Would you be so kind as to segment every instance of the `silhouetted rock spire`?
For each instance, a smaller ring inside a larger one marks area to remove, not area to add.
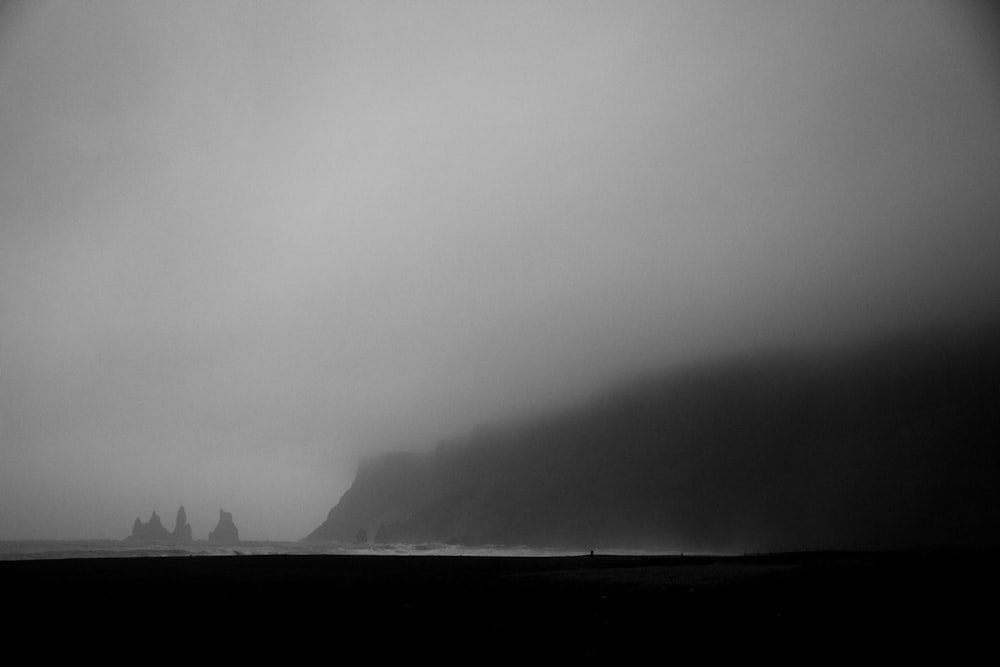
[[[214,542],[239,542],[238,530],[233,521],[232,514],[220,509],[220,516],[219,521],[214,530],[209,533],[209,541]]]
[[[172,534],[172,538],[176,541],[182,541],[187,542],[192,541],[192,527],[187,523],[185,510],[183,506],[181,506],[178,511],[175,524],[175,528]]]

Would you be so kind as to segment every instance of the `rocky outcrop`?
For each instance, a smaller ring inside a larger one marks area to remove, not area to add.
[[[133,525],[132,535],[125,539],[133,540],[156,541],[172,541],[172,536],[162,524],[160,518],[157,513],[153,511],[148,522],[144,523],[137,517]]]
[[[232,514],[220,509],[220,515],[218,523],[214,530],[209,533],[209,542],[218,542],[231,543],[240,542],[239,537],[238,530],[233,521]]]
[[[192,541],[192,529],[186,518],[186,512],[182,505],[178,511],[176,518],[174,531],[171,536],[174,541],[181,542],[188,542]]]
[[[192,542],[192,529],[186,518],[185,508],[181,506],[178,511],[174,529],[171,533],[164,527],[157,513],[153,511],[148,522],[144,523],[137,517],[133,525],[132,534],[125,539],[131,540],[163,542]]]

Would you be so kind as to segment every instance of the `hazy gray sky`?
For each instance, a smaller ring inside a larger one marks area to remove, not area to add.
[[[182,503],[199,539],[213,527],[220,507],[232,512],[244,538],[299,539],[317,526],[350,483],[359,455],[387,447],[418,446],[541,403],[581,394],[637,370],[747,346],[836,340],[927,321],[970,317],[1000,302],[1000,62],[990,19],[971,4],[938,2],[571,2],[182,2],[6,3],[0,10],[0,538],[126,536],[135,516],[157,509],[169,527]]]

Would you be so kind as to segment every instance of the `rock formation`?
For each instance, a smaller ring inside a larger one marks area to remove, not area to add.
[[[187,523],[185,510],[182,505],[178,511],[174,530],[172,534],[172,540],[180,542],[188,542],[192,541],[192,527]]]
[[[238,530],[233,521],[232,514],[220,509],[220,517],[217,525],[214,530],[209,533],[209,542],[224,542],[228,543],[239,542]]]
[[[159,541],[172,541],[172,536],[163,525],[157,513],[153,511],[148,522],[144,523],[137,517],[133,525],[132,535],[125,539],[134,540]]]
[[[192,530],[186,519],[186,515],[183,505],[178,510],[174,531],[170,532],[164,527],[157,513],[153,511],[148,522],[144,523],[137,517],[133,525],[132,534],[126,539],[133,540],[165,542],[192,542]]]

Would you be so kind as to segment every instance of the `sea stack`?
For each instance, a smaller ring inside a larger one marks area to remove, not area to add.
[[[180,542],[188,542],[192,541],[192,527],[187,523],[185,510],[182,505],[178,511],[174,530],[172,534],[172,540]]]
[[[208,538],[210,542],[221,542],[232,543],[240,541],[237,528],[234,523],[232,518],[232,514],[220,509],[220,516],[218,524],[213,531],[211,531]]]
[[[134,540],[159,541],[171,541],[172,537],[162,524],[160,519],[154,509],[148,522],[144,523],[137,517],[133,525],[132,535],[125,539]]]
[[[133,525],[132,534],[125,539],[132,540],[163,542],[192,542],[192,529],[186,518],[185,508],[181,506],[178,511],[174,529],[171,533],[163,526],[160,518],[154,510],[148,522],[144,523],[137,517]]]

